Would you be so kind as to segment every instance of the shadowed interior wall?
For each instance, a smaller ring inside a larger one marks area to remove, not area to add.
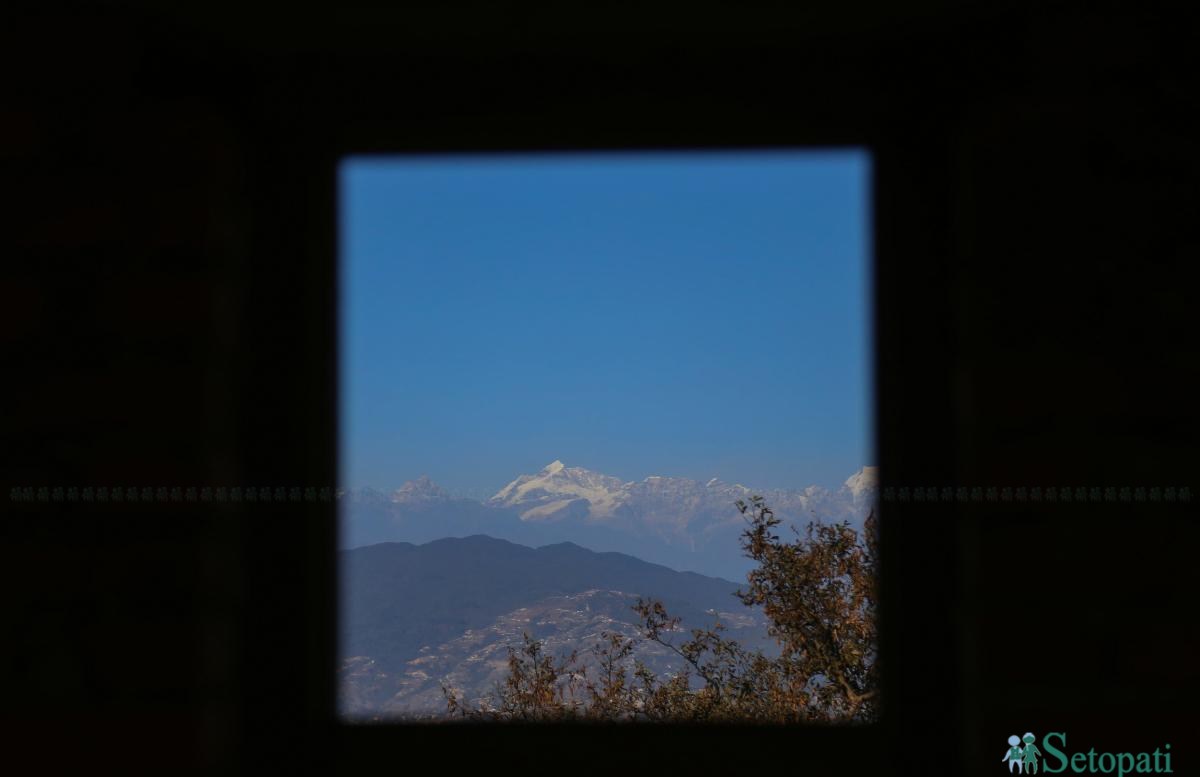
[[[3,724],[9,735],[64,769],[116,763],[131,773],[396,766],[396,754],[450,748],[466,766],[506,761],[543,769],[583,747],[624,747],[630,758],[667,759],[679,770],[718,764],[750,772],[801,750],[811,771],[880,774],[935,731],[939,757],[958,773],[993,773],[1002,739],[1017,729],[1079,731],[1115,750],[1185,744],[1196,725],[1198,628],[1184,616],[1197,583],[1195,503],[890,502],[884,513],[884,722],[872,730],[729,732],[715,755],[696,732],[479,732],[468,751],[460,731],[345,730],[333,726],[333,505],[319,498],[335,470],[335,161],[345,152],[530,148],[709,147],[870,144],[875,162],[879,452],[883,487],[1197,487],[1189,455],[1197,436],[1196,345],[1187,278],[1200,158],[1180,26],[1133,11],[946,9],[932,2],[885,9],[847,4],[779,10],[777,19],[711,3],[581,19],[564,11],[503,15],[495,8],[324,8],[277,14],[198,5],[110,4],[22,11],[0,33],[6,99],[0,111],[6,348],[3,559]],[[271,501],[200,502],[203,486],[271,488]],[[123,502],[71,502],[69,488],[122,488]],[[607,764],[573,761],[575,771],[594,774]]]

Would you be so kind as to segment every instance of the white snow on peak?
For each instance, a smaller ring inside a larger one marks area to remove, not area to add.
[[[561,510],[570,506],[576,500],[570,499],[561,499],[541,504],[522,513],[521,517],[526,520],[533,520],[548,517]]]
[[[864,466],[861,470],[853,475],[845,481],[844,486],[856,499],[860,498],[865,492],[878,487],[878,466]]]
[[[549,517],[572,502],[583,499],[588,501],[591,515],[607,515],[617,506],[623,484],[619,479],[590,471],[580,467],[565,467],[561,461],[556,460],[535,475],[523,475],[507,485],[490,500],[490,504],[504,506],[520,506],[523,510],[521,516],[525,519],[536,519]]]
[[[391,502],[409,502],[440,501],[449,500],[450,494],[426,475],[422,475],[416,479],[406,482],[403,486],[392,493]]]
[[[739,483],[728,484],[715,477],[705,482],[684,478],[653,475],[638,481],[626,481],[579,467],[567,467],[557,460],[536,473],[521,475],[495,494],[487,503],[492,506],[517,510],[522,519],[531,521],[586,520],[625,525],[631,522],[655,527],[653,531],[677,533],[692,524],[707,526],[725,523],[738,526],[741,518],[733,508],[737,500],[759,493],[778,514],[835,519],[852,517],[873,497],[877,482],[877,467],[865,467],[849,478],[837,494],[817,485],[800,490],[774,489],[751,489]]]

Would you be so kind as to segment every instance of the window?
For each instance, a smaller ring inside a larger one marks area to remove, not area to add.
[[[338,706],[345,721],[443,720],[456,712],[487,717],[515,698],[506,685],[543,662],[555,670],[548,689],[560,710],[584,710],[598,698],[586,686],[612,667],[626,672],[626,711],[641,709],[676,677],[684,678],[664,710],[681,710],[714,681],[678,653],[694,629],[721,627],[714,642],[779,660],[782,646],[768,635],[769,615],[735,596],[759,562],[746,557],[741,540],[755,495],[776,513],[782,541],[795,540],[787,525],[847,523],[861,539],[877,493],[870,390],[869,155],[850,150],[817,151],[350,157],[341,164],[341,406]],[[680,624],[649,639],[639,599],[659,601]],[[805,692],[816,696],[830,681],[818,671]]]

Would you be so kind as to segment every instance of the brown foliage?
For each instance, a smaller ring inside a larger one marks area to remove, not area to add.
[[[485,702],[469,707],[451,688],[443,687],[450,715],[472,720],[723,721],[772,723],[872,721],[876,716],[878,678],[876,629],[877,527],[874,513],[868,516],[862,537],[846,524],[808,524],[806,534],[789,543],[773,532],[780,522],[759,496],[737,505],[749,524],[741,537],[744,550],[759,566],[748,574],[748,588],[737,593],[745,605],[762,607],[781,652],[772,658],[723,637],[719,621],[711,629],[692,629],[691,637],[677,646],[670,635],[682,630],[660,602],[640,600],[635,607],[643,639],[662,645],[679,656],[685,669],[667,678],[658,678],[639,661],[627,668],[636,641],[607,632],[593,650],[596,660],[594,677],[576,653],[556,660],[544,653],[541,644],[525,634],[522,648],[510,648],[508,678]]]

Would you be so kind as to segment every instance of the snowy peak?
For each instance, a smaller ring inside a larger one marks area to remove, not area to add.
[[[433,481],[425,474],[416,479],[407,482],[392,494],[391,501],[395,503],[417,503],[440,502],[449,500],[450,496],[448,492]]]
[[[579,467],[566,467],[560,460],[556,460],[534,475],[522,475],[499,491],[488,503],[493,506],[522,508],[521,516],[525,521],[572,515],[606,515],[617,505],[623,483],[617,478],[598,473]]]
[[[845,481],[843,488],[850,493],[856,502],[870,496],[872,492],[878,489],[878,466],[865,466]]]

